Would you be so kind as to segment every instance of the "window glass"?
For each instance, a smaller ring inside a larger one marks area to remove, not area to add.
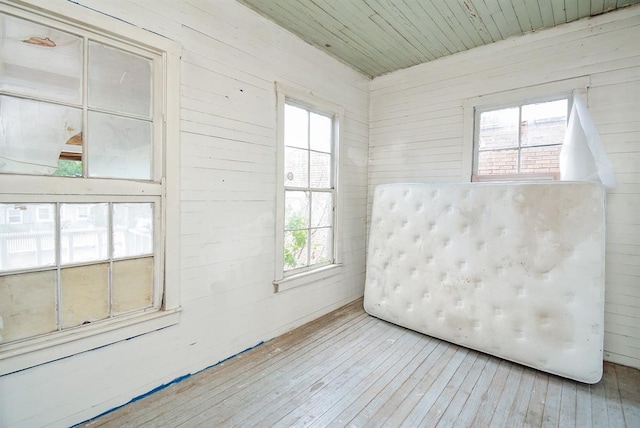
[[[483,112],[480,116],[479,149],[487,149],[509,147],[517,147],[519,135],[518,127],[519,115],[519,108],[508,108],[498,110]]]
[[[298,147],[308,149],[309,147],[308,135],[309,123],[309,114],[305,109],[287,104],[285,106],[285,119],[284,124],[285,128],[284,137],[284,145],[290,147]]]
[[[113,205],[113,238],[114,256],[115,258],[135,256],[149,254],[153,254],[153,208],[151,203],[117,203]]]
[[[89,146],[88,173],[89,177],[140,179],[151,179],[152,149],[152,123],[147,121],[122,117],[109,114],[94,112],[89,112],[88,125],[89,129],[88,142]]]
[[[78,105],[82,103],[81,91],[82,85],[82,61],[83,39],[75,35],[5,14],[0,14],[0,62],[2,66],[2,79],[0,79],[0,90],[23,95]]]
[[[5,224],[0,224],[0,272],[21,269],[28,269],[55,265],[55,222],[44,222],[38,220],[38,213],[44,210],[54,210],[54,204],[21,204],[0,204],[0,212],[6,220]]]
[[[479,111],[477,115],[476,144],[476,159],[475,172],[476,176],[490,176],[526,174],[530,176],[541,175],[553,177],[559,173],[559,157],[566,130],[569,98],[526,104],[493,110]]]
[[[61,234],[61,263],[66,264],[93,261],[104,260],[108,258],[108,203],[98,204],[61,204],[61,209],[65,212],[74,214],[65,218],[60,224]]]
[[[332,226],[332,210],[333,206],[332,199],[333,195],[329,192],[312,192],[311,227]]]
[[[321,151],[327,153],[331,153],[332,129],[332,122],[330,117],[314,113],[310,113],[310,149],[317,151]]]
[[[316,229],[312,229],[311,234],[310,247],[310,263],[311,265],[323,263],[329,261],[331,258],[331,249],[332,237],[330,228],[320,228]]]
[[[81,150],[81,146],[73,145],[74,136],[81,135],[82,125],[82,113],[81,109],[43,102],[0,95],[0,173],[15,173],[45,175],[53,175],[59,168],[58,162],[63,151],[70,145],[72,150]]]
[[[88,78],[89,107],[104,110],[127,114],[137,115],[150,118],[152,114],[152,64],[150,60],[137,55],[95,42],[89,42],[89,53]]]
[[[522,106],[522,146],[559,145],[563,143],[566,131],[567,117],[567,99],[555,101]]]
[[[285,170],[284,177],[286,186],[297,187],[307,187],[309,184],[309,151],[297,148],[285,147],[285,163],[284,161]]]
[[[38,206],[36,209],[36,217],[38,222],[49,222],[53,221],[53,218],[52,205],[45,205],[43,206]]]
[[[331,182],[331,155],[323,153],[310,152],[310,188],[330,188]]]
[[[295,230],[309,227],[309,192],[301,191],[285,191],[285,230]]]

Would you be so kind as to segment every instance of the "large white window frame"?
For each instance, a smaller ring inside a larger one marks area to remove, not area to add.
[[[341,132],[344,114],[344,110],[341,106],[321,98],[304,89],[277,82],[276,87],[277,111],[277,154],[276,232],[275,247],[274,292],[281,292],[296,287],[330,277],[339,273],[342,267],[342,240],[341,225],[342,221],[341,184],[340,166],[341,162],[340,150]],[[333,160],[332,166],[334,203],[333,224],[333,256],[330,262],[300,270],[285,272],[283,252],[284,248],[285,189],[284,164],[284,128],[285,105],[288,103],[304,107],[310,111],[315,111],[324,115],[331,115],[333,120],[332,138],[333,142],[332,152]]]
[[[154,80],[153,88],[154,98],[154,152],[152,180],[108,179],[0,174],[0,202],[27,203],[152,202],[156,205],[157,236],[156,261],[159,270],[155,273],[159,302],[154,310],[137,312],[91,324],[6,344],[0,343],[0,376],[170,326],[179,321],[179,251],[177,243],[179,238],[179,77],[181,47],[173,41],[69,2],[57,2],[53,4],[45,0],[31,0],[11,2],[0,1],[0,12],[79,34],[91,34],[92,39],[129,50],[146,54],[153,60]]]
[[[532,180],[553,180],[558,178],[556,173],[543,174],[521,174],[497,175],[476,177],[478,150],[476,144],[478,137],[478,129],[477,122],[480,112],[494,110],[511,106],[517,106],[567,98],[571,101],[574,90],[586,97],[589,80],[588,76],[580,77],[508,90],[484,95],[477,97],[466,99],[463,106],[464,113],[463,158],[461,177],[461,181],[497,181]]]

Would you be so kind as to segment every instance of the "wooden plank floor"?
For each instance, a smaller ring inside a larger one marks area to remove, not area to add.
[[[640,371],[605,362],[603,380],[595,385],[586,385],[541,372],[425,336],[371,317],[362,310],[362,301],[358,300],[315,321],[149,396],[85,424],[89,427],[272,427],[306,426],[319,427],[507,427],[640,427]]]

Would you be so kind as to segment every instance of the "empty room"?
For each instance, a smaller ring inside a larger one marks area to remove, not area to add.
[[[640,421],[640,0],[0,0],[0,427],[401,427],[638,427]]]

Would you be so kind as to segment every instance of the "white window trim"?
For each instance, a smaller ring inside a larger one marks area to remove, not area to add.
[[[460,180],[466,182],[471,182],[474,171],[475,148],[474,143],[476,138],[475,133],[475,109],[497,109],[506,105],[529,104],[549,99],[557,95],[571,95],[573,91],[577,91],[586,98],[590,80],[588,75],[569,79],[498,92],[471,98],[463,100],[463,156]],[[512,175],[491,177],[490,181],[504,181],[542,179],[554,179],[553,174],[541,175],[536,177],[517,174]]]
[[[0,0],[0,10],[19,16],[40,15],[45,23],[54,20],[133,44],[160,53],[165,81],[157,83],[164,96],[162,108],[162,120],[157,123],[158,130],[164,137],[163,153],[154,159],[154,171],[164,170],[164,176],[159,183],[139,182],[133,186],[141,196],[157,195],[164,197],[164,208],[161,212],[164,248],[160,263],[164,264],[164,292],[160,310],[132,314],[97,323],[0,346],[0,376],[36,366],[164,328],[178,323],[181,309],[179,302],[179,235],[179,138],[180,64],[181,48],[178,43],[121,21],[69,2],[51,2],[47,0],[17,0],[10,3]],[[132,182],[125,180],[111,180],[107,186],[100,180],[70,178],[66,177],[47,177],[47,189],[42,189],[42,177],[20,176],[20,190],[14,190],[15,176],[0,176],[1,200],[31,202],[35,200],[31,195],[45,194],[60,202],[73,201],[73,197],[62,191],[71,183],[80,191],[84,185],[88,192],[94,195],[110,196],[120,188],[132,189]],[[12,189],[13,195],[3,189]]]
[[[277,106],[277,162],[276,222],[274,280],[273,284],[275,293],[287,290],[324,279],[340,273],[342,269],[342,221],[341,148],[344,110],[341,106],[321,98],[310,91],[290,85],[276,82],[275,86]],[[284,276],[284,261],[282,255],[284,243],[284,115],[285,102],[287,98],[326,112],[331,112],[334,116],[334,145],[333,149],[334,163],[335,206],[336,210],[334,217],[333,232],[333,263],[323,265],[301,272]]]

